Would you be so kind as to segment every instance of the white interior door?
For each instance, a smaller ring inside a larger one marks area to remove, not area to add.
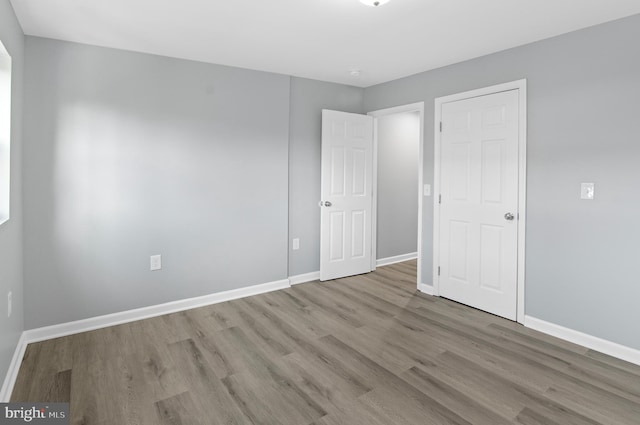
[[[518,89],[443,104],[440,167],[441,196],[439,229],[440,235],[440,275],[439,279],[440,295],[512,320],[516,319],[517,308],[518,228],[519,128]]]
[[[321,251],[320,280],[328,280],[351,275],[371,272],[372,198],[373,138],[373,118],[369,116],[328,110],[322,110],[322,152],[321,175]]]

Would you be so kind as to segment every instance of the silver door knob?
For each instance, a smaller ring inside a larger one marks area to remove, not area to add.
[[[324,204],[325,207],[331,207],[332,205],[333,204],[329,201],[325,201]]]
[[[506,213],[504,216],[505,219],[510,221],[513,220],[514,220],[514,214],[510,213]]]

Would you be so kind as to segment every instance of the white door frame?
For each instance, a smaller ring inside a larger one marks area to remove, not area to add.
[[[518,227],[517,265],[518,269],[517,280],[517,322],[524,323],[525,311],[525,239],[526,217],[526,185],[527,113],[527,95],[526,91],[527,83],[526,79],[515,81],[437,98],[435,100],[434,143],[434,189],[433,193],[434,205],[433,250],[433,294],[439,296],[439,277],[438,273],[440,234],[440,210],[439,206],[440,182],[440,162],[441,134],[440,129],[442,104],[512,90],[519,90],[519,138]]]
[[[420,121],[419,149],[418,160],[418,174],[419,178],[418,185],[418,224],[417,247],[417,285],[419,289],[422,282],[421,270],[422,258],[421,252],[422,250],[422,222],[423,200],[422,192],[423,184],[423,157],[424,135],[424,101],[415,103],[404,105],[373,111],[366,114],[373,117],[374,121],[373,146],[373,177],[372,188],[373,192],[372,227],[372,262],[371,266],[372,270],[376,270],[377,246],[377,192],[378,146],[378,119],[381,117],[401,113],[419,112]]]

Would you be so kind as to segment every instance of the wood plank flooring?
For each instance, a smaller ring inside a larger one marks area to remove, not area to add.
[[[71,401],[71,424],[127,425],[168,424],[352,425],[467,424],[579,425],[640,424],[640,368],[453,302],[421,294],[415,291],[416,262],[412,261],[380,268],[374,273],[322,283],[314,282],[275,292],[29,345],[12,396],[12,401]]]

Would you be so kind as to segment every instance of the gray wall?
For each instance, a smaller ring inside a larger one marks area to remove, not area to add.
[[[5,375],[16,347],[17,342],[23,329],[23,277],[22,246],[22,169],[21,162],[22,140],[22,117],[24,58],[24,36],[15,16],[9,0],[0,0],[0,39],[12,58],[11,164],[11,189],[10,220],[0,226],[0,384]],[[10,290],[13,294],[13,312],[11,318],[7,318],[7,295]]]
[[[24,162],[26,326],[36,327],[264,282],[318,270],[319,233],[320,115],[321,108],[363,112],[425,100],[424,183],[433,184],[433,102],[436,97],[522,78],[529,79],[529,114],[527,266],[527,314],[639,349],[640,335],[631,324],[640,322],[640,285],[635,283],[640,228],[633,221],[640,213],[636,184],[640,179],[638,134],[640,102],[640,16],[633,17],[369,88],[361,89],[309,80],[28,37],[26,60]],[[21,302],[20,239],[20,157],[19,110],[14,119],[13,209],[11,222],[0,229],[0,290],[9,282],[19,307]],[[2,0],[0,35],[14,57],[16,100],[20,104],[22,37],[7,0]],[[428,285],[432,269],[432,198],[424,199],[424,275]],[[0,322],[3,344],[0,362],[6,363],[22,325],[18,310],[15,323]],[[580,181],[596,182],[596,201],[578,200]],[[148,272],[148,255],[163,253],[164,271]],[[301,249],[287,252],[287,233],[301,239]]]
[[[26,37],[25,129],[24,138],[25,264],[26,328],[37,327],[253,285],[287,278],[288,160],[290,77],[286,76],[50,40]],[[149,255],[163,255],[163,270],[149,272]]]
[[[528,143],[526,277],[526,314],[640,350],[640,335],[636,324],[640,322],[638,270],[640,227],[637,222],[640,212],[638,185],[640,181],[640,119],[640,15],[580,31],[365,89],[365,111],[425,100],[425,136],[424,173],[425,183],[433,183],[433,160],[434,98],[441,96],[523,78],[528,79]],[[432,262],[432,203],[429,197],[424,204],[423,276],[426,284],[431,284]],[[596,197],[595,201],[580,201],[579,196],[580,182],[596,182]]]
[[[289,276],[319,271],[320,243],[320,213],[318,205],[320,198],[321,109],[330,109],[363,114],[363,89],[355,87],[299,78],[291,78],[290,146],[289,231],[289,239],[300,238],[300,249],[295,251],[290,249]]]
[[[420,117],[418,112],[410,112],[390,115],[379,117],[377,121],[378,155],[377,184],[377,260],[405,254],[417,252],[418,216],[418,179],[420,131]]]

